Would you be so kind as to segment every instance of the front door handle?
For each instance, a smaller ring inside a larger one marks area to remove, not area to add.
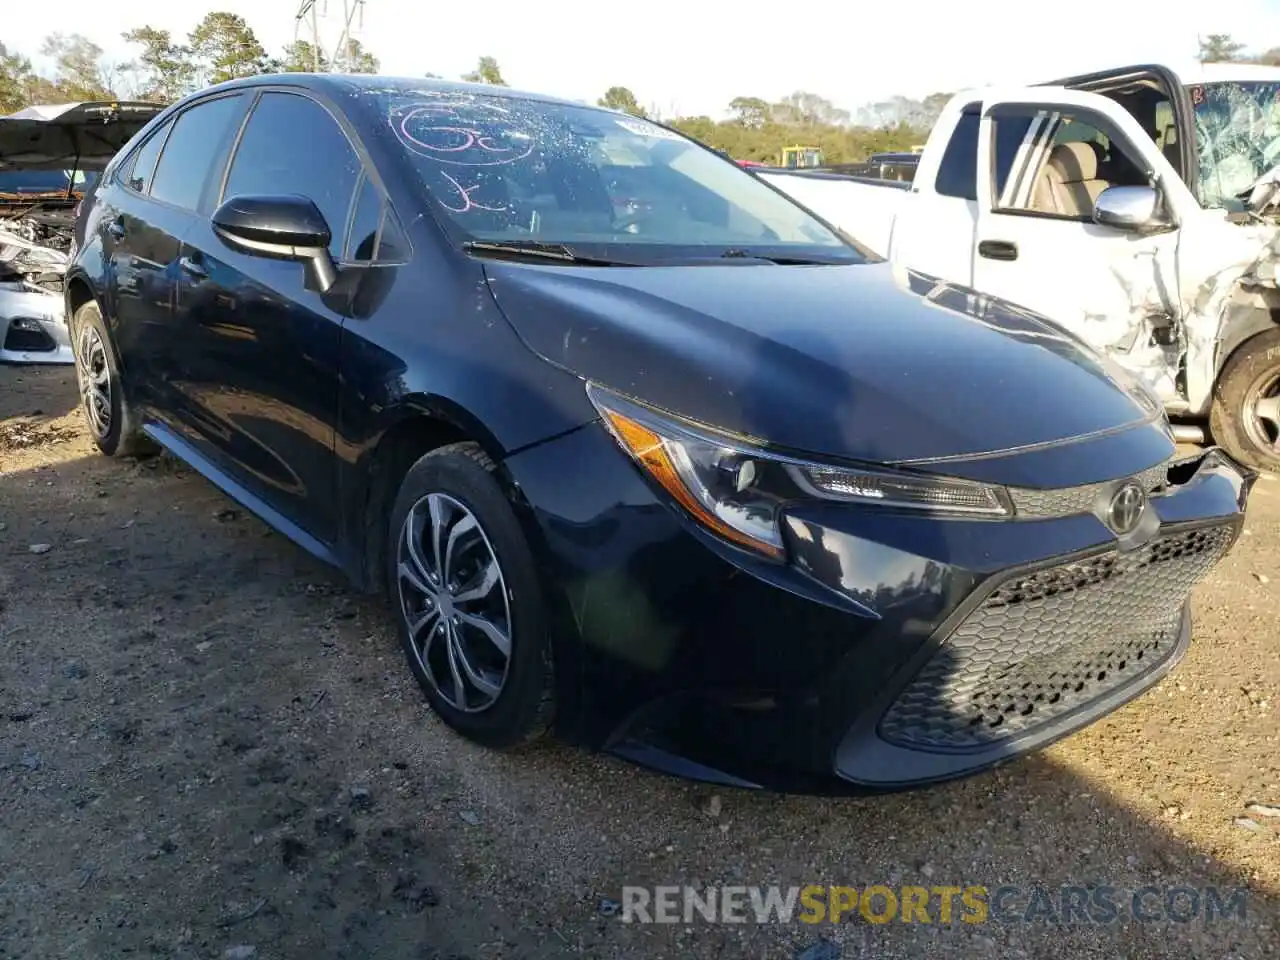
[[[988,259],[1007,261],[1015,261],[1018,256],[1018,249],[1016,243],[1000,240],[984,240],[979,243],[978,248],[979,255]]]
[[[199,279],[205,279],[208,275],[208,270],[202,265],[187,255],[180,259],[179,264],[183,271],[194,278]]]

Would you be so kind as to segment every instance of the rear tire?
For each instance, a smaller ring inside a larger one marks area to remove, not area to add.
[[[1280,473],[1280,328],[1255,335],[1235,350],[1221,371],[1214,389],[1214,399],[1210,416],[1210,427],[1214,440],[1236,459],[1254,468]]]
[[[404,477],[389,519],[385,564],[390,596],[396,607],[400,636],[410,667],[433,709],[448,725],[471,740],[492,748],[510,748],[538,738],[550,729],[554,710],[554,678],[545,607],[533,554],[516,517],[493,474],[496,466],[475,443],[461,442],[438,448],[418,459]]]
[[[103,454],[113,457],[134,457],[149,456],[159,452],[159,447],[141,432],[139,420],[127,399],[120,365],[113,341],[96,302],[90,301],[80,307],[74,316],[71,333],[73,350],[75,357],[81,409],[92,439]]]

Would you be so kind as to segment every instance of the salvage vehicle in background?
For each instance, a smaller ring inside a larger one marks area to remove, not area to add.
[[[892,261],[1021,304],[1050,317],[1139,377],[1163,402],[1185,439],[1202,440],[1206,421],[1212,437],[1241,461],[1280,472],[1280,288],[1280,69],[1256,65],[1199,64],[1179,74],[1160,66],[1124,67],[1039,86],[968,91],[955,96],[934,126],[911,185],[800,171],[759,171],[760,176]]]
[[[880,181],[900,181],[908,183],[913,180],[919,164],[920,152],[888,152],[872,154],[866,161],[836,164],[831,164],[820,168],[820,172],[843,174]]]
[[[393,601],[408,664],[434,710],[453,728],[484,745],[509,747],[548,732],[673,772],[740,786],[896,788],[954,778],[1003,762],[1074,731],[1149,688],[1183,655],[1190,641],[1189,592],[1237,539],[1253,475],[1216,450],[1179,461],[1160,406],[1051,323],[1000,301],[865,257],[832,228],[728,159],[663,126],[620,113],[488,86],[381,77],[287,74],[220,84],[164,111],[119,155],[84,202],[67,290],[83,410],[98,448],[112,456],[163,446],[305,548]]]
[[[88,102],[30,107],[0,119],[0,362],[73,363],[63,307],[63,278],[69,262],[75,207],[107,162],[162,106],[135,102]]]
[[[819,147],[796,145],[783,148],[780,152],[778,160],[778,167],[785,169],[795,169],[818,168],[824,165],[824,155]]]

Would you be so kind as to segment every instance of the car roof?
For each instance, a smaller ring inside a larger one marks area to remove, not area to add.
[[[265,85],[298,85],[337,95],[356,93],[376,94],[381,93],[403,94],[488,96],[591,109],[613,114],[618,112],[605,107],[497,85],[430,78],[367,74],[307,73],[265,74],[231,81],[200,91],[201,96],[210,92]]]

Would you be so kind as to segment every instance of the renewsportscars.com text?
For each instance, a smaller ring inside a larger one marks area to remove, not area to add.
[[[1107,885],[1027,886],[893,886],[874,884],[865,886],[825,885],[788,886],[624,887],[619,914],[623,922],[640,923],[836,923],[860,920],[878,925],[893,922],[927,924],[1042,923],[1048,925],[1139,923],[1213,923],[1246,919],[1247,889],[1171,885],[1128,888]]]

